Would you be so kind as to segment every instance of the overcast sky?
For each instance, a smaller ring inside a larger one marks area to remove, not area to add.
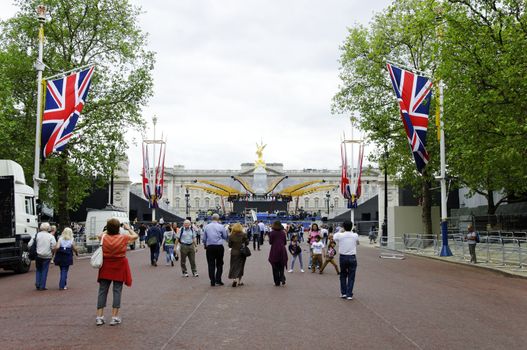
[[[140,5],[145,13],[139,19],[142,29],[149,34],[149,48],[157,53],[154,75],[154,95],[143,115],[150,121],[154,113],[158,118],[158,128],[168,135],[166,166],[180,164],[193,169],[238,169],[241,162],[252,162],[256,159],[255,142],[262,140],[267,146],[263,154],[266,162],[282,162],[286,169],[320,168],[337,169],[340,165],[339,141],[343,131],[350,132],[348,117],[330,115],[331,98],[338,90],[338,68],[339,48],[347,34],[347,27],[357,23],[367,24],[375,13],[392,2],[388,0],[221,0],[131,0],[135,4]],[[130,145],[129,154],[132,180],[139,181],[141,165],[140,145]],[[15,10],[8,0],[0,0],[0,19],[12,16]]]

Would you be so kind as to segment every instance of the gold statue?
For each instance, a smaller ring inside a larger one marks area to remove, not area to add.
[[[259,146],[257,142],[256,145],[257,149],[256,153],[258,157],[258,158],[255,162],[255,167],[256,167],[260,166],[265,167],[265,162],[263,159],[263,151],[266,146],[266,144],[264,145],[263,142],[263,140]]]

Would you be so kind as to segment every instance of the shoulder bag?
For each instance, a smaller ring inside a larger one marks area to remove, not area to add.
[[[240,252],[241,256],[245,257],[249,257],[252,254],[247,244],[245,243],[243,243],[240,249]]]
[[[99,269],[102,267],[103,263],[103,242],[104,238],[104,234],[101,239],[101,243],[98,249],[92,254],[91,258],[90,263],[93,268]]]
[[[37,241],[38,231],[35,235],[33,242],[33,244],[29,249],[28,256],[30,260],[36,260],[37,256],[38,258],[37,249]]]

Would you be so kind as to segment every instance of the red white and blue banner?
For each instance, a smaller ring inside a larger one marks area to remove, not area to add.
[[[155,169],[150,169],[149,154],[148,144],[144,142],[142,146],[143,161],[142,178],[143,193],[149,204],[149,208],[159,208],[159,200],[163,197],[164,179],[165,156],[166,150],[166,142],[161,142],[160,151],[157,166],[155,166],[155,158],[154,162]],[[152,192],[152,185],[154,190]]]
[[[349,182],[348,171],[347,157],[346,146],[344,142],[342,142],[341,145],[341,183],[340,187],[342,196],[346,199],[350,199],[351,198],[351,194]]]
[[[412,153],[416,164],[417,170],[422,174],[425,167],[429,160],[429,155],[426,149],[426,140],[430,105],[432,94],[432,81],[428,78],[400,68],[388,63],[387,66],[392,84],[399,103],[401,118],[403,122]]]
[[[50,156],[54,152],[59,152],[64,149],[72,135],[83,108],[85,104],[94,70],[93,66],[86,69],[55,80],[46,81],[46,90],[44,110],[42,119],[41,144],[41,152],[44,159]]]

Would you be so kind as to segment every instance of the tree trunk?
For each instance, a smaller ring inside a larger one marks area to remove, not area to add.
[[[495,215],[496,209],[497,211],[497,207],[495,204],[493,196],[493,190],[488,190],[487,195],[487,201],[488,205],[487,214],[490,215]]]
[[[58,189],[59,193],[58,194],[58,222],[61,229],[70,225],[69,213],[68,206],[68,197],[69,179],[67,166],[69,151],[66,149],[60,153],[61,166],[57,169]]]
[[[431,208],[432,204],[431,193],[431,183],[428,181],[422,181],[422,219],[424,230],[424,239],[432,239],[432,225]],[[431,245],[431,241],[429,241]]]

